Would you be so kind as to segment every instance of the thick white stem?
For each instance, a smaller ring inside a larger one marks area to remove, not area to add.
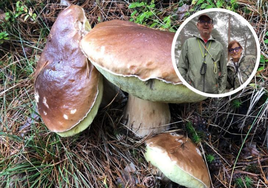
[[[139,137],[143,137],[150,134],[150,133],[155,134],[157,134],[163,132],[168,129],[171,117],[169,107],[167,103],[152,102],[150,101],[143,100],[134,96],[130,95],[129,96],[128,101],[124,117],[128,119],[127,125],[126,126]]]

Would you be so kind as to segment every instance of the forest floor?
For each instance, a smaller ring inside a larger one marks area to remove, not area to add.
[[[90,128],[78,135],[71,137],[63,138],[49,131],[43,123],[37,112],[34,99],[33,82],[33,74],[38,60],[46,42],[47,35],[59,12],[65,8],[64,1],[9,1],[5,0],[0,3],[0,22],[1,26],[0,43],[0,166],[0,187],[145,187],[181,187],[171,182],[163,182],[159,176],[145,160],[143,154],[145,149],[144,142],[146,138],[141,139],[136,137],[122,125],[122,117],[127,98],[122,101],[116,101],[105,107],[100,109]],[[115,19],[139,21],[141,24],[176,31],[182,22],[188,17],[199,10],[211,7],[229,8],[241,15],[254,27],[261,45],[261,58],[259,68],[251,84],[236,94],[221,98],[209,98],[199,103],[179,104],[170,104],[172,123],[170,131],[189,136],[203,151],[209,170],[213,187],[217,188],[228,187],[268,187],[268,50],[268,20],[267,16],[268,6],[267,1],[240,0],[236,1],[217,1],[223,4],[210,0],[197,1],[185,0],[175,1],[171,0],[161,1],[150,1],[135,8],[129,8],[133,1],[108,1],[72,0],[71,3],[82,6],[92,27],[101,22]],[[145,11],[154,13],[144,15]]]

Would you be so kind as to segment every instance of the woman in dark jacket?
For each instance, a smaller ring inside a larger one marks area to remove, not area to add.
[[[227,89],[235,89],[242,85],[249,77],[252,73],[255,66],[256,61],[256,57],[251,55],[244,55],[243,53],[243,49],[239,42],[235,40],[234,40],[229,43],[228,48],[228,56],[230,60],[228,61],[227,66]]]

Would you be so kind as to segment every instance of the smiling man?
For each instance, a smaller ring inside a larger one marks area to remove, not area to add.
[[[183,78],[192,86],[197,89],[203,92],[213,94],[219,94],[225,92],[227,76],[226,59],[223,48],[222,44],[216,40],[210,35],[213,29],[213,20],[208,14],[203,14],[198,17],[197,27],[199,31],[199,35],[191,37],[185,41],[182,47],[180,57],[177,66],[178,69]]]

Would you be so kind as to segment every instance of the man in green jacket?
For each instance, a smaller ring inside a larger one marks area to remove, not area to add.
[[[197,27],[199,31],[199,36],[195,36],[186,40],[182,47],[180,57],[177,66],[178,69],[183,78],[192,86],[197,89],[203,92],[213,94],[219,94],[225,92],[227,76],[227,63],[222,44],[216,40],[211,36],[211,32],[213,28],[213,19],[206,14],[202,14],[198,20]]]

